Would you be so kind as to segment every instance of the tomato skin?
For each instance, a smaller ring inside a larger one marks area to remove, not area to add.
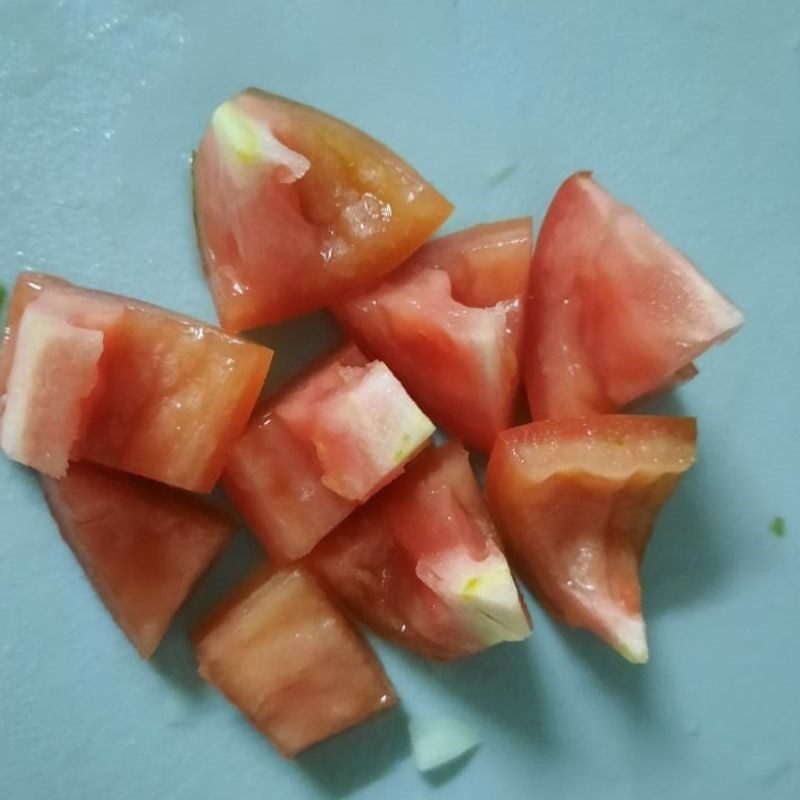
[[[697,371],[691,363],[708,348],[730,337],[743,322],[742,313],[703,276],[692,263],[662,239],[638,214],[620,203],[594,181],[590,173],[577,173],[566,180],[556,193],[543,222],[532,261],[526,337],[525,384],[533,418],[581,416],[594,413],[612,413],[642,397],[661,390]]]
[[[173,617],[194,585],[227,543],[235,526],[225,514],[200,498],[181,491],[133,476],[85,463],[73,463],[66,477],[56,480],[41,475],[43,491],[63,538],[72,550],[110,613],[143,658],[149,658],[157,648]]]
[[[51,297],[75,325],[101,329],[104,337],[97,388],[88,402],[80,436],[69,457],[73,460],[87,460],[192,491],[209,492],[218,480],[231,444],[244,428],[260,392],[272,358],[271,350],[226,334],[213,326],[134,300],[76,286],[45,274],[25,273],[19,276],[12,301],[0,362],[0,393],[5,393],[15,354],[17,331],[27,305],[37,298]],[[116,312],[103,324],[80,319],[82,307],[106,306]]]
[[[487,307],[526,296],[529,280],[533,221],[529,216],[476,225],[430,241],[414,254],[407,264],[416,270],[433,269],[445,271],[450,279],[454,300],[470,307]]]
[[[329,600],[309,573],[295,566],[283,570],[261,569],[246,581],[200,625],[193,637],[201,675],[218,689],[249,718],[253,725],[269,738],[283,756],[291,758],[312,745],[396,704],[395,693],[379,662],[366,643]]]
[[[519,390],[523,315],[530,266],[532,229],[530,217],[475,226],[428,243],[379,286],[335,308],[335,315],[365,350],[385,360],[430,417],[467,444],[488,453],[498,433],[512,424],[513,408]]]
[[[305,561],[339,603],[355,618],[388,639],[424,657],[448,661],[476,653],[500,641],[525,639],[530,632],[530,619],[505,562],[497,535],[463,447],[454,441],[440,448],[426,450],[407,468],[406,473],[355,512],[317,546]],[[487,578],[494,581],[496,591],[465,596],[464,587]],[[489,626],[481,616],[484,611],[493,615]]]
[[[488,463],[486,484],[488,501],[513,563],[523,580],[560,622],[589,629],[634,662],[646,661],[647,649],[641,610],[639,566],[657,514],[695,458],[696,424],[693,418],[608,415],[580,418],[543,420],[508,430],[499,437]]]
[[[317,360],[272,398],[259,407],[239,440],[233,445],[223,476],[223,485],[269,555],[280,563],[301,558],[358,506],[401,473],[406,462],[427,443],[434,429],[382,363],[368,361],[360,350],[350,343]]]
[[[306,105],[250,88],[220,106],[198,148],[193,165],[195,220],[204,267],[223,328],[234,332],[276,322],[336,303],[378,282],[414,252],[443,223],[453,206],[412,168],[382,144],[344,122]],[[243,167],[231,162],[229,127],[219,123],[224,118],[249,137],[264,137],[282,152],[252,154]],[[290,157],[295,168],[269,159]]]

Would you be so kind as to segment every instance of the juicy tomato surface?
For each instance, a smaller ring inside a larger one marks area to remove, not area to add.
[[[199,627],[194,638],[200,673],[244,713],[286,758],[395,704],[394,691],[375,655],[305,570],[293,567],[280,571],[262,570],[248,580]]]
[[[222,484],[271,557],[283,562],[300,558],[360,504],[401,473],[406,462],[425,446],[434,429],[432,423],[422,414],[384,363],[368,361],[354,345],[346,345],[311,365],[289,385],[258,409],[241,438],[232,446]]]
[[[559,621],[590,630],[633,662],[644,663],[648,658],[638,570],[658,512],[674,490],[683,473],[695,462],[696,424],[693,418],[606,415],[571,419],[543,420],[508,430],[500,436],[491,455],[487,473],[487,498],[513,563],[523,579]]]
[[[562,184],[548,209],[537,242],[532,263],[526,344],[525,381],[533,419],[612,413],[633,401],[696,374],[692,362],[709,347],[730,337],[744,321],[740,312],[684,256],[659,237],[637,213],[617,201],[586,173],[575,174]]]
[[[193,169],[195,217],[202,262],[223,328],[237,331],[279,321],[339,302],[344,298],[377,282],[411,255],[447,219],[453,207],[417,172],[386,147],[355,128],[320,111],[275,95],[249,88],[218,107],[195,156]]]
[[[426,244],[381,285],[338,306],[334,314],[365,349],[387,363],[426,412],[453,435],[476,448],[488,453],[498,433],[512,424],[514,403],[519,389],[523,313],[530,269],[532,225],[529,217],[476,226]]]
[[[143,657],[148,658],[156,649],[176,612],[193,586],[226,544],[235,527],[228,517],[202,499],[182,491],[133,476],[85,463],[73,463],[65,477],[57,480],[42,475],[42,484],[46,499],[63,537],[74,553],[110,613]]]
[[[349,613],[385,637],[424,656],[447,660],[469,655],[501,641],[526,639],[530,632],[530,620],[505,559],[491,519],[462,445],[452,442],[441,448],[425,450],[398,479],[350,516],[313,551],[306,562]]]
[[[90,461],[194,491],[210,492],[220,475],[230,445],[244,429],[262,387],[273,354],[268,349],[227,334],[215,327],[138,301],[75,286],[47,275],[27,272],[19,277],[10,309],[0,361],[0,393],[3,397],[2,442],[8,454],[56,477],[66,473],[68,459]]]

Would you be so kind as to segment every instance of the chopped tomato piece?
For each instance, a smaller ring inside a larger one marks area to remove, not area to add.
[[[228,335],[212,326],[140,302],[71,285],[51,276],[29,273],[19,276],[11,307],[0,364],[0,395],[5,396],[0,442],[8,455],[56,477],[64,474],[68,460],[86,460],[194,491],[210,491],[219,477],[231,442],[241,433],[260,393],[271,359],[271,350]]]
[[[194,637],[200,673],[244,713],[284,756],[291,757],[317,742],[354,725],[395,704],[394,691],[377,658],[305,570],[296,567],[278,571],[263,570],[248,580],[205,621]]]
[[[426,451],[407,468],[406,473],[348,518],[313,551],[307,562],[349,612],[382,635],[425,656],[448,660],[471,654],[501,641],[526,639],[530,632],[530,620],[507,564],[464,448],[455,442]]]
[[[634,663],[644,663],[648,658],[638,570],[658,512],[674,490],[684,472],[695,462],[696,422],[692,418],[605,415],[574,419],[544,420],[508,430],[500,436],[491,455],[487,473],[487,498],[517,571],[558,620],[590,630]]]
[[[355,503],[339,496],[323,484],[320,465],[312,451],[289,431],[284,422],[267,409],[261,417],[257,418],[234,446],[222,479],[223,485],[238,509],[271,556],[290,561],[310,550],[318,540],[341,521],[356,507]]]
[[[374,284],[409,257],[444,221],[452,211],[452,205],[403,160],[366,134],[320,111],[275,95],[250,88],[219,106],[198,149],[193,167],[195,216],[203,264],[223,328],[238,331],[278,321],[340,302],[343,298]]]
[[[386,361],[422,407],[436,421],[469,444],[488,453],[498,433],[512,424],[513,406],[519,388],[523,305],[526,297],[531,254],[531,219],[525,218],[476,226],[429,243],[379,286],[336,307],[335,314],[367,351]]]
[[[577,173],[560,187],[547,213],[535,248],[531,276],[531,300],[528,311],[525,381],[533,418],[580,416],[595,413],[611,413],[636,400],[696,374],[692,362],[709,347],[730,337],[744,321],[741,313],[686,258],[657,235],[638,214],[618,202],[586,173]]]
[[[225,488],[270,555],[284,562],[302,557],[357,506],[402,472],[404,464],[424,446],[435,429],[383,363],[368,361],[358,349],[351,344],[318,361],[255,414],[244,435],[234,444],[222,478]]]
[[[16,346],[16,359],[10,372],[0,432],[0,444],[9,457],[53,477],[60,477],[66,474],[72,449],[79,437],[87,416],[87,406],[99,380],[99,364],[104,345],[103,331],[82,328],[51,312],[44,304],[48,299],[43,296],[31,304],[21,318]]]
[[[67,475],[59,480],[42,476],[44,493],[63,538],[73,551],[110,613],[143,657],[148,658],[156,649],[176,612],[193,586],[223,548],[233,531],[233,523],[221,512],[203,500],[184,492],[136,477],[88,464],[72,464]]]

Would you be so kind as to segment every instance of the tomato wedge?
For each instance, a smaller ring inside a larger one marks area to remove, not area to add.
[[[308,558],[308,563],[339,602],[357,619],[385,637],[424,656],[447,661],[474,653],[499,642],[524,640],[530,633],[530,620],[504,556],[465,450],[455,441],[440,448],[426,450],[407,469],[405,473],[327,536]]]
[[[273,353],[268,349],[223,333],[218,328],[141,302],[72,285],[46,274],[24,273],[17,280],[0,360],[0,443],[8,456],[57,478],[65,474],[70,460],[90,461],[194,491],[210,492],[220,475],[230,445],[243,430],[263,385]]]
[[[227,516],[200,498],[147,480],[88,464],[73,463],[66,477],[56,480],[43,476],[42,485],[47,501],[64,539],[73,551],[110,613],[143,657],[148,659],[158,646],[173,617],[195,583],[210,565],[230,538],[235,526]]]
[[[657,235],[638,214],[618,202],[586,173],[577,173],[564,182],[550,205],[539,235],[532,264],[531,297],[528,312],[525,381],[532,414],[536,418],[580,416],[595,413],[612,413],[637,399],[697,374],[691,363],[709,347],[730,337],[744,321],[741,313],[686,258]]]
[[[452,434],[475,448],[489,452],[498,433],[511,425],[520,379],[522,313],[526,296],[531,255],[531,219],[524,218],[476,226],[428,243],[380,286],[337,307],[334,314],[365,349],[385,361],[427,413]]]
[[[544,420],[508,430],[500,436],[491,455],[487,473],[487,498],[514,564],[525,581],[560,622],[589,629],[632,662],[643,663],[649,658],[642,615],[639,566],[657,515],[686,470],[695,462],[696,422],[691,418],[609,415],[572,419]]]
[[[434,429],[383,362],[369,362],[356,346],[348,345],[317,361],[280,393],[256,411],[244,434],[233,446],[223,476],[223,485],[271,557],[283,562],[302,557],[353,510],[403,471],[404,464],[426,445]]]
[[[244,584],[200,626],[194,637],[200,673],[236,705],[285,757],[289,757],[334,734],[359,723],[396,703],[395,693],[377,658],[305,570],[295,567],[280,571],[261,570]]]
[[[236,331],[271,323],[340,302],[345,297],[378,282],[413,253],[447,219],[453,207],[409,165],[383,145],[348,124],[300,103],[250,88],[219,106],[196,153],[193,171],[196,227],[204,268],[223,328]]]

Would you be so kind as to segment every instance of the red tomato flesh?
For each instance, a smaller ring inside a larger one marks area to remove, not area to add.
[[[586,173],[577,173],[560,187],[545,217],[532,261],[531,296],[528,312],[525,382],[533,418],[582,416],[594,413],[612,413],[640,397],[657,391],[696,372],[691,363],[709,347],[730,337],[742,325],[742,314],[687,259],[657,235],[644,220],[631,209],[618,202]]]
[[[501,641],[526,639],[530,632],[530,620],[507,564],[464,448],[453,442],[441,448],[425,450],[407,469],[406,473],[353,514],[313,550],[307,561],[333,595],[353,616],[387,638],[423,656],[445,660],[463,657]]]
[[[519,368],[523,306],[526,295],[531,254],[531,219],[525,218],[476,226],[427,244],[378,287],[335,308],[336,316],[369,352],[386,361],[421,406],[438,423],[473,447],[488,452],[499,432],[512,424],[513,407],[519,386]]]
[[[236,331],[276,322],[335,303],[377,282],[411,255],[444,221],[452,211],[452,205],[403,160],[366,134],[320,111],[275,95],[249,89],[222,104],[216,111],[195,156],[193,172],[196,227],[204,268],[223,328]]]
[[[257,411],[242,437],[233,445],[223,477],[223,485],[271,557],[283,562],[300,558],[359,505],[402,472],[404,464],[425,446],[434,429],[429,420],[423,415],[383,363],[369,362],[356,347],[350,344],[321,359]]]
[[[0,393],[4,398],[1,439],[6,454],[57,478],[66,472],[67,460],[86,460],[194,491],[211,491],[221,472],[230,443],[242,432],[259,394],[271,361],[271,350],[231,336],[212,326],[140,302],[71,285],[51,276],[26,272],[18,280],[11,306],[0,363]]]
[[[42,484],[47,501],[64,539],[72,550],[110,613],[143,657],[149,658],[158,646],[172,619],[194,585],[223,548],[233,531],[233,524],[226,516],[203,500],[187,493],[133,476],[84,463],[72,464],[67,475],[58,481],[42,475]]]
[[[526,583],[560,622],[589,629],[632,662],[644,663],[648,656],[641,606],[639,567],[657,515],[686,470],[695,462],[696,422],[692,418],[608,415],[572,419],[544,420],[508,430],[500,436],[491,455],[487,473],[487,498],[514,565]]]
[[[289,757],[334,734],[359,723],[396,703],[395,693],[375,655],[325,595],[311,576],[301,568],[291,568],[281,571],[262,571],[241,586],[234,595],[205,621],[194,637],[200,674],[235,704],[284,756]]]

